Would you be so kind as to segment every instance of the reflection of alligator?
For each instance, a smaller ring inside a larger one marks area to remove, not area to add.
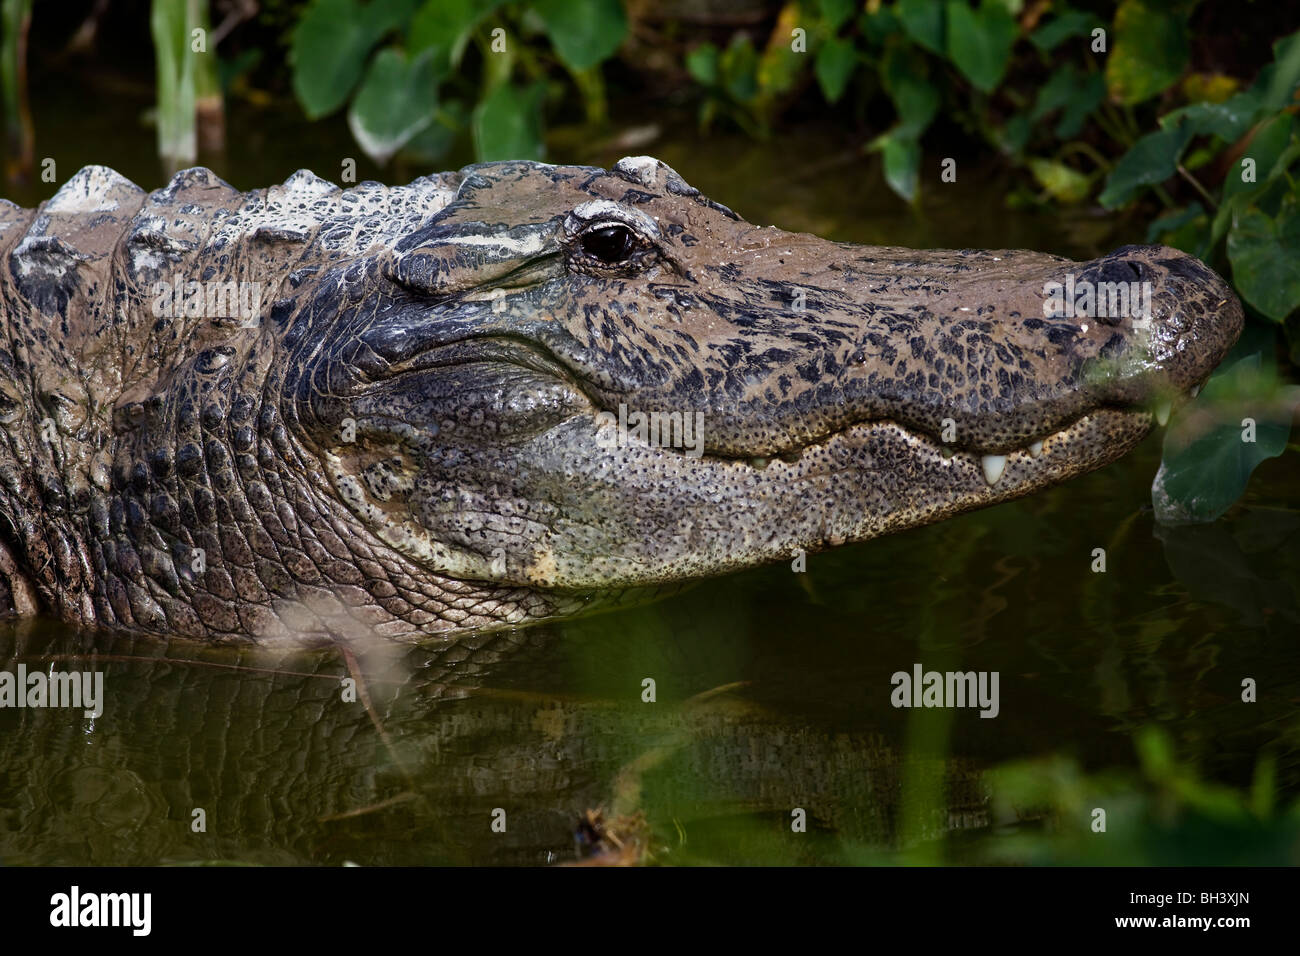
[[[1129,247],[1085,264],[1025,251],[928,251],[852,246],[750,225],[699,194],[663,163],[639,156],[607,170],[516,162],[476,166],[391,189],[369,183],[344,192],[305,172],[270,190],[241,194],[199,168],[149,195],[104,167],[85,168],[36,212],[0,205],[0,296],[4,326],[0,352],[0,576],[16,611],[46,606],[67,621],[228,641],[302,639],[366,632],[406,640],[573,614],[598,602],[929,522],[1056,483],[1116,459],[1150,428],[1149,404],[1199,385],[1237,337],[1243,313],[1232,292],[1197,260],[1163,247]],[[1045,315],[1053,282],[1102,294],[1149,282],[1150,330],[1116,316]],[[642,429],[646,415],[677,428],[667,436]]]
[[[554,659],[544,628],[474,636],[369,662],[371,704],[384,730],[379,733],[362,704],[345,701],[339,681],[347,672],[335,651],[309,651],[271,661],[266,654],[121,637],[93,642],[97,662],[89,665],[82,637],[0,636],[0,669],[94,667],[104,671],[108,707],[94,722],[69,709],[0,709],[0,863],[148,863],[215,859],[270,863],[542,862],[573,858],[573,827],[583,809],[617,805],[621,769],[662,753],[642,782],[649,805],[671,808],[694,838],[710,821],[745,820],[780,839],[796,806],[808,811],[809,834],[787,848],[787,859],[802,859],[819,831],[829,831],[849,845],[889,849],[896,842],[903,767],[886,734],[833,731],[762,708],[743,693],[722,694],[697,706],[622,704],[603,699],[564,698],[528,690]],[[946,779],[949,812],[936,811],[929,831],[984,824],[989,814],[981,781],[969,760],[921,760],[920,772]],[[506,810],[506,832],[491,831],[493,809]],[[206,813],[206,833],[191,831],[195,808]],[[659,818],[657,832],[675,842],[672,825]]]

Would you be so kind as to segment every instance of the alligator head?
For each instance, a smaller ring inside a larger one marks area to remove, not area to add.
[[[375,183],[344,192],[300,174],[278,193],[238,195],[204,171],[148,197],[118,258],[137,273],[134,286],[184,260],[200,279],[258,276],[278,286],[253,329],[188,326],[170,335],[179,356],[121,385],[112,441],[114,503],[85,535],[101,566],[94,580],[130,574],[116,603],[95,580],[98,618],[205,634],[274,636],[286,630],[284,606],[307,590],[331,591],[385,633],[409,639],[577,612],[595,596],[659,587],[913,527],[1065,481],[1120,457],[1151,428],[1155,406],[1188,393],[1207,377],[1240,333],[1242,307],[1222,280],[1197,260],[1167,247],[1130,246],[1085,264],[1029,251],[930,251],[850,245],[753,225],[702,195],[662,162],[638,156],[607,170],[520,162],[484,164],[379,195]],[[176,227],[149,205],[203,210],[203,190],[241,213],[181,250],[163,240]],[[205,540],[237,566],[194,572],[186,555]],[[293,256],[240,250],[258,237]]]
[[[708,575],[911,527],[1063,481],[1119,457],[1151,427],[1151,405],[1203,382],[1238,334],[1242,311],[1230,291],[1197,260],[1165,247],[1129,247],[1085,265],[1031,252],[938,252],[856,246],[754,226],[700,195],[659,161],[631,158],[609,171],[512,163],[469,168],[452,205],[382,259],[383,294],[343,308],[331,290],[312,311],[326,321],[300,324],[289,338],[286,390],[305,441],[317,449],[337,492],[383,540],[419,563],[455,577],[563,589],[627,587]],[[1150,319],[1045,317],[1051,282],[1065,284],[1150,284]]]

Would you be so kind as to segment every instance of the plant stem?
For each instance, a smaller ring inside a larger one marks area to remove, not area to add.
[[[1194,175],[1189,172],[1180,162],[1176,167],[1179,174],[1194,187],[1205,200],[1209,204],[1210,208],[1217,210],[1218,204],[1211,194],[1210,194]]]
[[[1093,114],[1093,118],[1105,133],[1112,139],[1126,147],[1131,146],[1133,141],[1128,136],[1121,123],[1113,114],[1113,110],[1108,106],[1104,106]]]
[[[1060,151],[1059,155],[1064,156],[1074,152],[1082,153],[1091,159],[1098,168],[1098,172],[1111,170],[1113,164],[1088,143],[1081,141],[1073,141],[1065,145]]]
[[[196,160],[195,85],[195,59],[190,50],[191,32],[198,19],[197,0],[153,0],[150,22],[157,66],[157,99],[158,152],[168,174]]]
[[[28,99],[26,64],[27,43],[33,0],[3,0],[0,10],[3,22],[3,39],[0,43],[0,85],[3,89],[5,115],[6,161],[6,176],[13,182],[27,182],[34,170],[34,134]]]

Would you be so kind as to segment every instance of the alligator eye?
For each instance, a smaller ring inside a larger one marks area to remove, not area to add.
[[[581,236],[581,245],[584,253],[609,265],[615,265],[626,261],[634,248],[635,240],[632,230],[623,225],[615,224],[590,230]]]

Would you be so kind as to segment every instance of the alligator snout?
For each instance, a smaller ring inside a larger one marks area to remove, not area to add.
[[[1131,375],[1137,387],[1118,391],[1134,402],[1157,393],[1184,393],[1201,385],[1238,339],[1244,319],[1240,302],[1224,281],[1200,260],[1181,251],[1164,246],[1129,245],[1095,261],[1081,273],[1097,290],[1094,308],[1119,300],[1121,316],[1103,316],[1101,320],[1116,324],[1126,321],[1145,335],[1133,336]],[[1123,314],[1123,289],[1127,285],[1129,309]]]
[[[707,280],[673,285],[681,312],[653,330],[690,335],[694,348],[690,361],[621,362],[642,372],[635,384],[615,379],[595,400],[610,409],[634,390],[639,406],[651,411],[701,411],[712,426],[705,440],[708,452],[728,458],[788,456],[849,426],[890,422],[947,447],[992,455],[1031,446],[1101,407],[1138,413],[1163,404],[1203,382],[1240,333],[1241,306],[1220,278],[1191,256],[1163,246],[1127,246],[1099,259],[1081,263],[1025,250],[914,251],[909,249],[860,247],[747,226],[732,248],[719,251],[717,265],[693,265]]]

